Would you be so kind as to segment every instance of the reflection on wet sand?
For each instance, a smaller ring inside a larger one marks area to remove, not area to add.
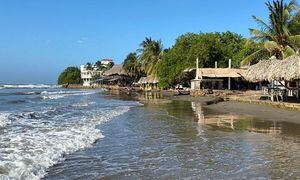
[[[205,108],[202,107],[200,103],[198,103],[192,102],[192,108],[196,114],[197,116],[199,125],[209,125],[215,127],[227,129],[238,130],[246,130],[252,132],[262,133],[273,134],[281,134],[282,132],[282,128],[280,123],[273,122],[267,121],[262,121],[255,119],[255,117],[243,115],[225,114],[220,114],[212,112],[207,112],[206,113]]]

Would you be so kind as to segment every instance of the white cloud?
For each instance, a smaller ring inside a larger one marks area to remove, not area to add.
[[[78,44],[82,44],[86,42],[88,39],[87,37],[81,37],[80,39],[76,41]]]

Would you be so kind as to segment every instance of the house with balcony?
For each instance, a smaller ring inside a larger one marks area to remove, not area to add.
[[[83,84],[83,86],[91,86],[92,81],[94,76],[98,76],[102,75],[103,71],[97,70],[99,69],[95,66],[93,66],[89,68],[85,65],[81,65],[80,67],[81,73],[81,77]]]

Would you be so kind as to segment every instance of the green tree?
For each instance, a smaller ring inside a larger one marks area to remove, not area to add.
[[[95,66],[99,69],[97,70],[104,71],[105,71],[112,68],[114,65],[114,63],[112,62],[108,63],[110,64],[104,65],[100,62],[102,61],[97,61],[95,64]]]
[[[202,33],[198,34],[192,33],[188,33],[179,37],[176,41],[175,45],[171,48],[165,53],[161,62],[158,69],[158,73],[160,80],[159,85],[164,88],[167,88],[175,84],[187,82],[188,83],[192,76],[182,76],[182,72],[188,69],[196,67],[196,58],[199,57],[199,67],[214,67],[216,60],[219,67],[228,67],[228,60],[232,58],[233,67],[239,67],[241,59],[243,59],[248,55],[254,52],[257,48],[257,44],[246,44],[246,39],[239,35],[235,33],[231,32],[225,32],[223,33]]]
[[[293,18],[289,26],[290,33],[293,35],[299,35],[300,33],[300,13],[297,13]]]
[[[299,12],[299,8],[296,4],[296,0],[292,0],[288,3],[284,3],[283,0],[275,0],[272,3],[267,1],[266,5],[269,11],[269,23],[264,22],[263,20],[255,16],[252,17],[258,24],[261,28],[260,30],[256,29],[250,29],[251,36],[250,40],[258,42],[262,45],[260,49],[249,56],[243,60],[242,64],[249,64],[253,59],[269,57],[275,55],[279,59],[283,59],[298,52],[300,45],[300,35],[293,35],[290,29],[292,23],[295,17],[295,13]]]
[[[135,80],[137,80],[143,75],[144,75],[143,71],[141,69],[141,64],[136,53],[129,53],[124,61],[123,66],[124,70],[128,73],[129,76]]]
[[[93,67],[91,63],[89,61],[88,64],[87,62],[85,66],[86,70],[93,70]]]
[[[79,68],[77,67],[69,67],[67,68],[59,75],[58,80],[59,81],[57,81],[59,85],[64,84],[77,84],[81,83],[81,72]]]
[[[158,71],[158,67],[163,55],[163,46],[161,40],[155,41],[150,38],[145,38],[145,40],[140,44],[141,48],[141,54],[139,58],[141,63],[142,70],[146,73],[147,76],[152,76],[157,77]]]

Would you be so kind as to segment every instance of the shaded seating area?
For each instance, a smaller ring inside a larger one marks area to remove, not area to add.
[[[125,71],[122,66],[123,65],[114,65],[112,68],[104,72],[102,77],[94,81],[95,84],[102,85],[113,85],[122,86],[126,86],[130,85],[132,80],[131,79]]]
[[[241,69],[229,68],[200,68],[199,71],[199,79],[201,79],[201,83],[202,89],[239,89],[241,85],[237,85],[237,82],[242,80],[242,76],[245,71],[246,70]]]
[[[266,97],[272,101],[288,101],[299,102],[300,94],[299,95],[300,87],[300,55],[295,55],[287,58],[283,60],[279,60],[273,57],[273,58],[266,60],[262,60],[258,63],[249,67],[249,68],[244,75],[245,79],[251,82],[260,82],[265,81],[269,82],[267,86],[262,87],[262,97]]]
[[[147,76],[149,77],[141,77],[137,83],[140,87],[141,89],[146,90],[156,90],[158,89],[158,85],[159,79],[158,77]]]

